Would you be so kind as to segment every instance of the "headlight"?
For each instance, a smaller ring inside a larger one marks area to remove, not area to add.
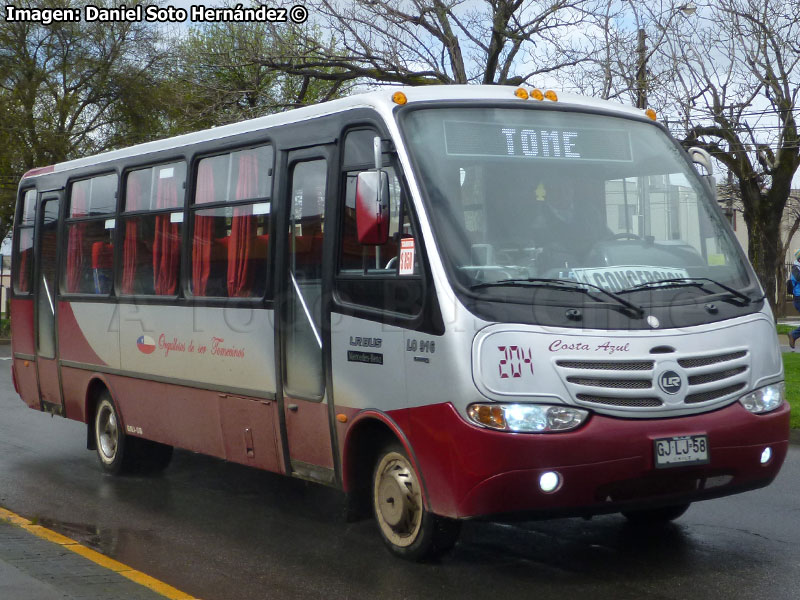
[[[769,385],[759,389],[742,397],[739,401],[746,409],[752,413],[759,414],[769,412],[779,407],[783,403],[785,395],[785,384],[782,382],[775,384]]]
[[[517,432],[536,432],[540,433],[566,431],[574,429],[581,425],[589,415],[589,411],[581,409],[565,406],[530,404],[472,404],[467,408],[468,415],[472,421],[480,425],[494,429]]]

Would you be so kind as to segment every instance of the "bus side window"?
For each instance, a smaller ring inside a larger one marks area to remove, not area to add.
[[[374,168],[373,139],[377,134],[371,128],[349,131],[345,138],[340,204],[339,255],[336,286],[338,298],[344,302],[413,316],[421,311],[423,303],[423,283],[420,276],[419,257],[420,245],[413,227],[408,204],[395,166],[385,164],[382,168],[389,177],[389,202],[390,222],[387,243],[380,245],[364,245],[358,240],[356,217],[356,184],[359,173]]]
[[[177,162],[132,171],[127,174],[125,189],[125,204],[123,216],[122,269],[120,292],[124,294],[166,295],[173,296],[178,293],[181,240],[186,170],[185,162]]]
[[[70,187],[68,219],[67,220],[67,246],[62,283],[64,291],[68,293],[95,294],[106,295],[111,292],[113,277],[113,244],[115,225],[114,215],[116,208],[118,180],[116,174],[109,174],[73,182]]]
[[[15,252],[13,273],[15,274],[13,283],[15,294],[27,294],[32,292],[33,258],[33,251],[35,212],[37,193],[35,189],[28,189],[22,199],[18,223],[17,244]]]
[[[273,152],[272,146],[265,145],[203,158],[198,162],[195,191],[190,213],[192,233],[190,292],[196,297],[223,297],[262,298],[267,288],[268,252],[269,248]]]

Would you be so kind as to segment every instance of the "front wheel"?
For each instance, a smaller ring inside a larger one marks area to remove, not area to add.
[[[691,503],[682,504],[651,509],[628,511],[623,511],[622,514],[632,523],[645,526],[661,525],[672,521],[683,515],[689,507]]]
[[[435,515],[424,509],[421,486],[413,467],[404,450],[399,444],[390,444],[380,455],[373,474],[373,508],[382,538],[392,552],[401,557],[411,560],[419,561],[441,555],[451,549],[456,543],[460,529],[460,522]]]

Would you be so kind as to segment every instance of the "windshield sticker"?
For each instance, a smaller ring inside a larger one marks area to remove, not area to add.
[[[415,243],[414,238],[401,238],[401,244],[399,260],[399,275],[414,275]]]
[[[649,282],[656,282],[668,279],[685,278],[690,276],[685,269],[669,267],[645,266],[637,266],[621,266],[594,268],[576,268],[572,270],[576,279],[581,282],[596,285],[610,291],[616,292]]]

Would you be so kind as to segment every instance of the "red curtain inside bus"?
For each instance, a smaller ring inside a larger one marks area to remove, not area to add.
[[[121,288],[123,294],[134,294],[135,286],[137,266],[137,257],[139,246],[138,219],[128,218],[125,222],[125,231],[123,247],[123,266]],[[129,174],[126,187],[126,211],[142,210],[148,207],[143,190],[147,188],[151,174],[151,169],[140,170]]]
[[[153,249],[154,292],[158,295],[174,295],[177,291],[180,250],[179,224],[171,221],[172,214],[177,214],[175,213],[157,215],[155,221],[155,231]],[[173,176],[158,178],[156,208],[173,208],[178,206],[177,178]]]
[[[19,240],[19,251],[20,255],[19,259],[17,291],[23,293],[31,292],[31,288],[33,241],[33,228],[19,229],[20,242]]]
[[[80,222],[68,226],[67,262],[66,269],[66,292],[80,292],[81,278],[86,260],[86,252],[85,243],[87,222]],[[88,196],[85,182],[76,182],[72,187],[70,205],[70,217],[76,217],[88,216]]]
[[[228,245],[228,275],[227,280],[228,296],[233,297],[243,297],[250,296],[252,292],[253,274],[253,250],[257,233],[257,221],[252,212],[252,206],[235,207],[232,222],[230,239]],[[256,198],[258,189],[258,163],[256,154],[252,152],[239,154],[237,187],[235,196],[236,200]]]
[[[196,214],[194,221],[194,227],[192,251],[192,293],[197,296],[203,296],[207,295],[208,282],[211,268],[211,256],[214,228],[214,218],[210,216],[204,216]],[[214,202],[215,198],[214,178],[212,164],[208,159],[200,162],[195,203],[200,204]]]

